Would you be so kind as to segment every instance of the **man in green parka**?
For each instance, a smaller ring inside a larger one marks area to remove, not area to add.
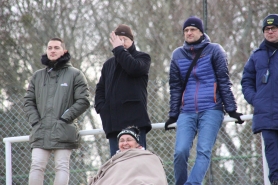
[[[90,105],[88,98],[89,96],[87,81],[83,73],[79,70],[73,67],[70,62],[70,55],[66,49],[63,41],[59,38],[52,38],[48,43],[46,51],[46,54],[42,55],[41,61],[46,67],[35,72],[32,77],[25,97],[24,109],[27,115],[28,120],[32,127],[32,130],[30,136],[30,142],[32,150],[32,159],[31,168],[29,176],[29,185],[43,185],[44,173],[49,158],[51,153],[54,152],[55,168],[55,176],[54,185],[67,185],[69,180],[69,162],[72,149],[78,148],[79,142],[79,137],[78,130],[75,119],[87,110]]]

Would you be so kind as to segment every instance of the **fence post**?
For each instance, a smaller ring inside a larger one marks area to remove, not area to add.
[[[12,168],[11,153],[11,142],[9,140],[5,140],[5,137],[4,140],[3,140],[5,144],[5,152],[6,168],[6,185],[12,185]]]

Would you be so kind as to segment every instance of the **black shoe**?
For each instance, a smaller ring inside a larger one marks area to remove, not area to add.
[[[278,181],[276,180],[272,182],[272,185],[278,185]]]

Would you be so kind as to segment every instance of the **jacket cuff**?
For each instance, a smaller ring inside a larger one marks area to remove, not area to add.
[[[66,119],[62,118],[60,118],[60,120],[66,123],[68,123],[68,121]]]

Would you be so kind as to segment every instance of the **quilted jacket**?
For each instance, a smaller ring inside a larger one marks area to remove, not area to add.
[[[209,38],[205,33],[202,42],[198,44],[191,45],[184,42],[183,46],[178,48],[173,51],[171,60],[169,81],[170,89],[170,106],[169,117],[177,118],[180,112],[199,112],[211,109],[226,110],[226,112],[235,111],[237,108],[234,96],[231,90],[232,85],[229,76],[227,58],[225,51],[218,43],[211,43]],[[201,55],[192,71],[191,71],[186,88],[183,88],[184,80],[189,67],[197,51],[202,48],[204,48]]]

